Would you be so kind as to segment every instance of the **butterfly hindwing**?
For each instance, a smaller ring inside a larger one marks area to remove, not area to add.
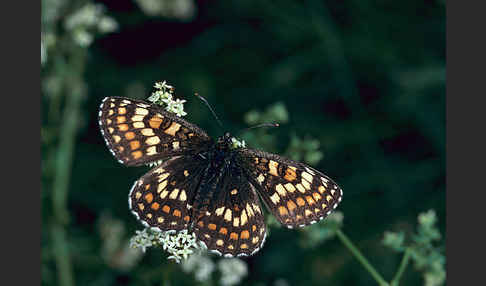
[[[262,246],[266,237],[266,227],[261,206],[255,190],[245,177],[241,169],[229,169],[222,177],[222,179],[217,186],[216,192],[205,213],[200,214],[194,225],[194,231],[197,237],[205,243],[209,250],[225,257],[244,256],[248,256],[257,252]]]
[[[169,160],[154,168],[134,183],[129,195],[129,206],[132,212],[146,227],[153,227],[158,228],[163,231],[187,229],[192,221],[191,213],[192,213],[191,205],[204,168],[197,156],[180,156]]]
[[[143,101],[119,97],[107,97],[102,102],[99,113],[99,125],[107,146],[120,163],[130,166],[136,166],[166,158],[198,151],[206,147],[211,141],[210,137],[201,129],[196,126],[173,114],[168,112],[157,106]]]
[[[342,198],[342,189],[327,176],[307,165],[273,154],[256,150],[243,148],[238,150],[240,163],[246,171],[250,180],[255,186],[267,206],[280,223],[290,228],[303,226],[314,223],[327,217],[337,206]]]

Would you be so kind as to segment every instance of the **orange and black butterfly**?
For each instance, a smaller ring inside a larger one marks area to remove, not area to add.
[[[157,105],[142,101],[118,97],[107,97],[102,102],[99,113],[99,125],[107,146],[120,163],[129,166],[139,166],[163,160],[162,164],[156,166],[135,182],[129,193],[129,206],[133,214],[146,226],[164,231],[190,229],[211,252],[227,257],[252,255],[261,249],[266,237],[264,214],[259,197],[280,223],[289,228],[301,227],[315,223],[325,218],[337,207],[343,196],[341,188],[327,176],[307,165],[271,153],[245,148],[234,148],[231,134],[227,133],[215,140],[208,136],[205,131]]]

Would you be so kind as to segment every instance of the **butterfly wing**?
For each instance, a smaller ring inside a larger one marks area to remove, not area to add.
[[[192,221],[192,203],[205,166],[200,156],[179,156],[171,159],[154,168],[134,183],[129,195],[129,205],[131,212],[147,227],[154,227],[158,228],[162,231],[187,229]]]
[[[166,111],[155,105],[149,104],[143,101],[119,97],[106,97],[100,106],[99,117],[99,123],[102,134],[109,149],[120,163],[130,166],[138,166],[170,157],[198,151],[206,148],[211,141],[210,137],[200,128],[171,113]]]
[[[246,178],[242,170],[234,167],[230,167],[223,172],[222,178],[216,186],[216,190],[206,212],[201,214],[195,221],[194,228],[197,237],[206,244],[207,248],[214,253],[227,257],[242,256],[248,256],[257,252],[262,246],[266,237],[266,226],[264,221],[263,212],[256,191]]]
[[[342,189],[332,180],[329,177],[307,165],[273,154],[257,150],[242,148],[237,151],[239,155],[239,163],[245,170],[249,179],[259,192],[260,195],[267,206],[280,223],[290,228],[299,227],[314,223],[327,217],[337,206],[342,198]]]

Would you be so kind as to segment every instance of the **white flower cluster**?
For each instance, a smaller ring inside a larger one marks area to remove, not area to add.
[[[231,138],[232,143],[232,147],[233,149],[242,148],[246,147],[246,144],[244,140],[239,141],[239,140],[234,137]]]
[[[157,82],[154,86],[157,90],[147,99],[155,104],[157,104],[165,107],[166,110],[175,114],[180,117],[187,115],[184,111],[184,107],[183,105],[187,100],[173,99],[174,88],[166,83],[166,81],[161,82]]]
[[[218,285],[230,286],[239,284],[244,277],[248,274],[247,264],[243,261],[237,258],[222,258],[216,265],[206,254],[200,253],[192,256],[181,264],[183,271],[187,273],[194,272],[195,279],[199,282],[209,281],[213,272],[218,270],[220,273],[220,280]]]
[[[183,260],[187,259],[189,255],[202,248],[202,245],[198,243],[194,233],[190,233],[186,230],[178,231],[172,230],[163,232],[153,228],[146,228],[141,231],[136,231],[136,235],[131,238],[130,245],[133,248],[140,248],[144,253],[148,247],[156,246],[161,247],[171,255],[167,259],[172,259],[179,263]]]
[[[117,22],[111,17],[104,15],[104,6],[97,4],[88,3],[68,17],[66,19],[64,23],[66,30],[71,31],[74,39],[78,45],[84,47],[89,46],[92,42],[94,37],[93,32],[106,33],[114,31],[118,28]]]
[[[218,267],[221,273],[221,277],[220,284],[226,286],[231,286],[240,283],[243,278],[248,274],[247,264],[243,261],[237,258],[227,258],[219,260]]]
[[[214,271],[216,267],[213,261],[206,255],[201,253],[192,255],[186,260],[181,264],[182,270],[187,273],[193,272],[195,277],[196,281],[201,282],[208,281],[211,277],[211,275]]]

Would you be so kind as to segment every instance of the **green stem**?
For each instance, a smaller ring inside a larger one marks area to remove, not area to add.
[[[377,282],[379,285],[383,286],[387,286],[390,284],[383,279],[383,278],[369,262],[358,249],[348,238],[345,234],[338,229],[336,232],[336,234],[341,241],[356,258],[361,264],[370,274]]]
[[[51,227],[51,233],[52,241],[54,246],[53,251],[56,261],[58,278],[59,280],[59,285],[63,285],[67,286],[74,285],[71,265],[69,255],[69,249],[67,244],[66,233],[64,228],[61,224],[55,223]]]
[[[401,262],[398,270],[390,284],[392,286],[398,286],[402,275],[407,266],[408,265],[411,252],[410,248],[407,248],[405,251],[404,255]]]
[[[59,284],[65,286],[70,286],[74,285],[74,280],[68,244],[67,232],[66,228],[69,222],[69,212],[67,208],[67,202],[74,150],[75,146],[75,139],[78,126],[83,95],[82,86],[83,84],[81,76],[84,69],[83,64],[85,57],[83,51],[75,50],[72,55],[71,69],[63,72],[67,73],[64,79],[64,91],[66,94],[66,106],[63,112],[63,123],[60,130],[60,141],[56,153],[55,171],[53,181],[52,196],[53,216],[54,218],[51,229],[56,265],[58,269],[59,280]]]

